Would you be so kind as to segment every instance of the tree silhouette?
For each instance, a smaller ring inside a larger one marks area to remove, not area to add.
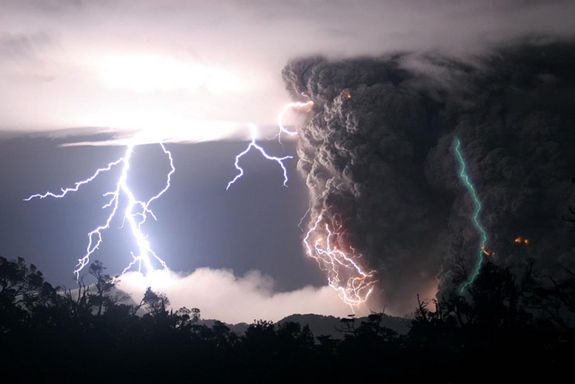
[[[109,303],[109,294],[115,286],[113,280],[109,275],[104,273],[105,268],[102,262],[96,260],[90,264],[88,271],[90,275],[91,275],[96,279],[96,283],[94,284],[96,291],[96,295],[90,295],[90,304],[97,306],[97,314],[99,317],[102,313],[102,310],[105,305]]]
[[[167,319],[168,315],[167,307],[168,307],[170,303],[168,298],[163,294],[152,291],[151,287],[148,287],[143,297],[139,306],[144,308],[147,312],[147,314],[153,318],[158,322],[160,322]]]
[[[0,369],[5,373],[18,373],[22,382],[55,381],[68,382],[82,377],[84,381],[122,380],[127,382],[142,381],[277,382],[342,382],[368,379],[376,371],[391,383],[416,381],[452,383],[505,379],[509,376],[511,382],[528,382],[538,371],[554,382],[553,373],[565,373],[569,367],[574,338],[573,326],[566,319],[573,318],[573,274],[565,270],[563,278],[541,285],[541,279],[523,279],[520,286],[508,270],[489,263],[485,264],[482,273],[467,293],[424,302],[419,297],[409,332],[401,335],[384,326],[384,313],[373,313],[365,318],[342,318],[343,338],[337,339],[327,335],[314,336],[308,327],[295,322],[254,321],[243,334],[235,334],[228,325],[218,321],[202,320],[199,308],[170,310],[168,297],[148,288],[138,306],[123,304],[115,299],[114,283],[101,263],[95,263],[88,271],[95,281],[91,286],[80,281],[78,291],[64,290],[51,286],[33,264],[28,266],[22,258],[12,261],[0,257]],[[561,306],[557,313],[554,305]]]

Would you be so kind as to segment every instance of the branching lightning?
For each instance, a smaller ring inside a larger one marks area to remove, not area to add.
[[[291,156],[278,157],[269,155],[264,148],[257,144],[256,140],[257,132],[257,128],[253,123],[251,126],[251,140],[245,150],[236,155],[234,165],[238,172],[232,180],[227,183],[226,190],[227,190],[246,173],[239,163],[242,157],[248,153],[253,148],[259,151],[266,160],[275,161],[282,168],[284,180],[282,185],[286,186],[289,179],[287,170],[283,162],[285,160],[294,158]],[[311,108],[314,104],[312,100],[305,102],[294,102],[285,104],[277,117],[277,122],[279,129],[278,136],[278,140],[282,139],[280,134],[284,133],[291,136],[297,135],[297,131],[293,131],[286,128],[283,121],[288,111],[292,109]]]
[[[472,217],[472,221],[480,236],[480,247],[475,265],[467,280],[463,283],[459,289],[459,293],[463,294],[468,287],[473,284],[480,272],[484,259],[484,255],[489,255],[486,249],[488,238],[486,231],[481,225],[479,217],[482,207],[479,197],[473,184],[468,174],[466,164],[461,149],[461,142],[458,137],[454,139],[454,147],[459,166],[459,176],[472,198],[474,205],[474,209]]]
[[[332,232],[327,223],[320,226],[323,217],[319,216],[315,224],[307,233],[303,241],[308,255],[315,259],[321,269],[327,272],[329,285],[338,292],[341,299],[352,308],[365,302],[373,290],[375,283],[375,271],[365,272],[357,261],[357,257],[347,254],[332,244],[339,234]],[[240,159],[253,148],[257,149],[266,159],[277,162],[283,171],[285,187],[288,181],[288,173],[282,161],[293,158],[292,156],[276,157],[268,155],[263,148],[256,143],[256,127],[252,125],[252,140],[246,148],[235,157],[235,167],[238,171],[237,175],[228,183],[226,189],[230,188],[234,183],[244,175],[244,169],[239,165]],[[280,134],[297,135],[297,131],[290,130],[286,128],[283,121],[287,112],[292,109],[310,108],[314,105],[313,101],[289,103],[284,106],[278,116],[278,139],[282,139]],[[300,221],[299,226],[311,210],[308,209]],[[313,237],[313,245],[309,243]]]
[[[329,285],[338,292],[341,299],[347,304],[353,307],[364,303],[372,292],[376,282],[375,277],[375,271],[371,271],[365,272],[359,264],[355,256],[349,255],[335,246],[333,238],[338,236],[331,231],[327,223],[323,223],[321,214],[307,233],[303,241],[308,255],[316,261],[321,269],[327,272]]]
[[[131,233],[137,244],[137,253],[132,253],[132,259],[122,273],[136,267],[138,271],[148,274],[155,270],[155,264],[167,269],[166,263],[155,253],[142,229],[142,225],[151,217],[157,219],[150,206],[155,200],[160,198],[171,187],[171,179],[175,170],[172,154],[160,143],[161,148],[169,161],[170,169],[166,177],[165,186],[156,194],[147,200],[138,199],[127,181],[136,144],[128,144],[124,156],[98,169],[88,178],[75,182],[73,186],[65,188],[56,193],[49,191],[43,194],[35,194],[28,197],[25,201],[50,198],[61,199],[74,192],[78,192],[81,187],[93,181],[101,175],[117,167],[121,168],[119,177],[114,189],[103,194],[109,201],[101,208],[110,210],[105,222],[88,233],[88,244],[85,252],[74,269],[76,276],[89,264],[91,256],[98,250],[103,241],[103,234],[111,225],[120,210],[122,225],[128,224]],[[375,271],[365,271],[358,262],[358,257],[353,250],[346,252],[337,248],[339,233],[334,233],[320,215],[303,240],[308,255],[316,260],[321,269],[327,272],[329,285],[336,290],[343,301],[353,307],[365,302],[372,292],[375,284]],[[245,149],[236,155],[234,165],[238,172],[227,184],[226,191],[246,173],[240,165],[241,158],[253,149],[257,150],[265,159],[276,162],[283,171],[283,185],[287,186],[289,180],[284,161],[293,158],[293,156],[271,156],[257,142],[257,127],[251,124],[251,140]],[[297,131],[286,128],[283,121],[288,111],[294,109],[313,108],[313,101],[286,104],[278,115],[279,139],[282,133],[289,135],[297,135]],[[300,225],[310,210],[301,219]]]
[[[276,162],[282,169],[284,178],[283,185],[287,187],[287,182],[289,181],[287,169],[285,167],[283,161],[294,158],[291,156],[286,156],[280,157],[272,156],[267,153],[264,148],[257,144],[256,139],[257,128],[254,124],[251,127],[251,136],[252,138],[245,150],[236,155],[234,164],[238,172],[234,178],[227,183],[226,190],[227,190],[238,180],[245,174],[244,170],[239,163],[242,157],[248,153],[253,147],[258,150],[265,159]]]
[[[106,192],[103,196],[109,198],[108,202],[101,208],[110,209],[110,213],[103,224],[92,230],[88,235],[88,244],[85,252],[74,269],[77,278],[84,267],[90,262],[90,258],[103,242],[102,233],[108,229],[120,208],[120,199],[126,199],[125,208],[122,215],[123,224],[128,223],[131,233],[137,244],[138,250],[137,254],[132,253],[132,260],[122,273],[126,272],[136,265],[141,273],[143,265],[146,274],[154,270],[154,264],[159,264],[163,269],[167,268],[166,264],[153,250],[141,227],[150,215],[154,220],[158,220],[150,207],[153,202],[161,197],[171,186],[171,178],[175,170],[172,153],[160,142],[161,149],[169,161],[170,169],[166,177],[165,186],[156,194],[147,200],[139,200],[129,186],[128,179],[132,158],[135,148],[134,144],[128,144],[123,157],[110,163],[106,166],[98,169],[89,177],[75,183],[73,187],[62,188],[60,193],[47,192],[43,194],[34,194],[23,200],[28,201],[35,199],[55,198],[60,199],[66,197],[69,193],[76,192],[83,186],[95,180],[100,174],[111,171],[115,167],[121,165],[121,172],[114,190]]]
[[[306,217],[307,217],[311,210],[311,207],[308,207],[306,211],[302,217],[300,219],[298,223],[298,227],[302,233],[305,231],[302,229],[302,225]]]

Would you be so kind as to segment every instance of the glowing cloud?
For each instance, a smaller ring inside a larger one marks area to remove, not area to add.
[[[136,92],[164,92],[182,90],[194,93],[209,92],[218,94],[243,91],[246,86],[240,78],[229,71],[219,68],[203,65],[196,62],[182,62],[169,57],[146,55],[125,55],[123,56],[112,56],[103,58],[97,68],[103,81],[109,88],[126,90]]]

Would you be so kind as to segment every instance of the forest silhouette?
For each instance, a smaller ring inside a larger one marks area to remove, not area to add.
[[[465,296],[458,295],[429,302],[418,301],[408,334],[400,334],[382,325],[383,313],[374,313],[361,321],[351,316],[340,321],[344,338],[336,339],[329,335],[313,335],[309,328],[296,322],[275,323],[263,320],[254,321],[243,334],[233,333],[228,325],[218,321],[209,326],[202,322],[200,308],[169,309],[169,298],[148,288],[140,303],[128,304],[101,263],[93,262],[88,271],[95,283],[87,285],[80,280],[77,290],[65,290],[51,285],[34,265],[28,265],[24,259],[10,260],[0,256],[0,365],[5,383],[68,382],[244,382],[265,383],[288,382],[354,382],[360,380],[394,383],[413,382],[469,383],[488,380],[492,382],[553,382],[564,374],[569,374],[573,355],[575,299],[575,276],[569,271],[567,279],[543,285],[534,279],[519,288],[510,272],[488,262],[478,279]]]

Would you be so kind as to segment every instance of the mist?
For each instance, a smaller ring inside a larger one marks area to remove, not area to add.
[[[139,303],[149,285],[155,292],[165,294],[170,302],[170,306],[174,311],[182,307],[199,308],[204,319],[216,319],[230,323],[251,323],[256,320],[278,321],[292,314],[306,314],[310,313],[345,317],[350,314],[365,315],[371,313],[366,306],[353,308],[343,303],[334,290],[328,286],[318,287],[308,286],[290,291],[276,291],[273,278],[253,269],[242,276],[236,276],[232,270],[205,268],[199,268],[190,274],[185,274],[168,271],[155,271],[148,278],[137,272],[129,272],[120,276],[117,288],[129,294],[133,301]]]

